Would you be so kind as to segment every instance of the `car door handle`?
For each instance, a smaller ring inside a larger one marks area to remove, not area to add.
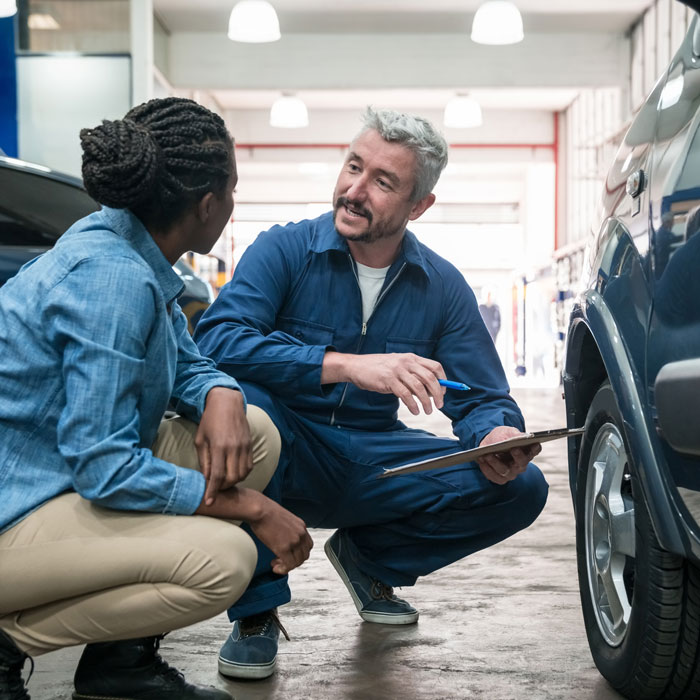
[[[638,197],[644,190],[646,182],[645,173],[641,168],[630,175],[627,179],[626,186],[626,190],[629,195],[634,198]]]

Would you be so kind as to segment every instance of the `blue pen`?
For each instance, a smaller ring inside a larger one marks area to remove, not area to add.
[[[447,380],[439,379],[438,381],[441,386],[448,388],[466,391],[470,390],[469,386],[463,383]]]

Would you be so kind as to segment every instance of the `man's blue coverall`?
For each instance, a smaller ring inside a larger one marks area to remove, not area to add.
[[[271,228],[248,247],[229,282],[196,326],[195,339],[202,353],[214,359],[219,368],[239,380],[249,402],[259,406],[271,416],[282,436],[282,452],[277,472],[266,493],[306,521],[309,527],[346,528],[364,572],[390,586],[412,585],[418,578],[504,539],[532,523],[544,507],[548,486],[535,464],[505,486],[487,481],[476,463],[379,480],[375,477],[386,468],[475,447],[493,428],[504,425],[524,429],[523,416],[511,396],[497,353],[480,315],[475,296],[459,271],[406,231],[398,258],[392,263],[371,317],[363,324],[361,296],[354,262],[345,240],[335,231],[332,212],[311,220]],[[406,427],[397,417],[398,397],[359,389],[351,383],[321,384],[322,361],[327,350],[356,354],[409,352],[441,362],[447,378],[468,384],[470,392],[447,390],[442,411],[452,420],[456,441]],[[229,612],[231,620],[266,611],[291,599],[286,579],[269,573],[270,553],[261,551],[257,574],[247,592]]]

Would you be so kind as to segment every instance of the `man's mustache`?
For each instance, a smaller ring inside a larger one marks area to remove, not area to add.
[[[372,213],[360,204],[348,199],[347,197],[342,196],[337,199],[335,207],[337,211],[341,207],[347,206],[351,208],[355,213],[360,215],[367,219],[370,224],[372,221]]]

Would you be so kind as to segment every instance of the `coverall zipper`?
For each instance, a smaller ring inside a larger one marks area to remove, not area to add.
[[[355,354],[358,354],[363,344],[367,331],[367,326],[379,304],[397,280],[407,264],[404,262],[394,277],[384,290],[382,291],[377,299],[367,320],[362,322],[361,334]],[[348,382],[346,382],[342,395],[338,404],[331,414],[330,425],[335,425],[335,413],[343,404],[348,388]],[[348,255],[349,261],[359,289],[361,293],[361,289],[357,272],[352,256]]]

